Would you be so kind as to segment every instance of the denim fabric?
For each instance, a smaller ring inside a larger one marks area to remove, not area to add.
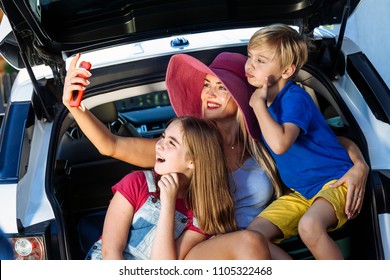
[[[141,208],[134,214],[133,221],[129,233],[129,238],[126,246],[124,250],[124,258],[129,260],[144,259],[149,259],[150,257],[152,245],[156,234],[157,225],[159,218],[161,208],[161,204],[159,199],[152,195],[151,194]],[[183,232],[188,221],[188,218],[183,214],[177,211],[175,213],[175,239],[177,239]],[[101,249],[101,240],[98,240],[92,247],[88,253],[86,259],[98,260],[102,260]],[[149,192],[155,192],[156,188],[153,177],[148,174],[145,174],[147,179]]]

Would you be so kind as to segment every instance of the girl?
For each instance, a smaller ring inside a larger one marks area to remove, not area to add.
[[[184,259],[190,249],[197,244],[205,240],[211,235],[217,235],[237,230],[233,202],[228,185],[228,172],[222,148],[222,141],[220,135],[213,122],[190,117],[182,117],[172,120],[163,134],[156,144],[156,159],[153,171],[137,171],[129,174],[113,187],[114,196],[108,208],[104,224],[102,239],[95,243],[88,254],[86,259]]]

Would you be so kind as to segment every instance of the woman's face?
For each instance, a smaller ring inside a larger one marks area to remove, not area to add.
[[[156,144],[156,161],[154,169],[158,174],[163,175],[171,173],[176,173],[183,174],[189,177],[192,175],[192,162],[187,154],[188,150],[186,145],[183,139],[182,126],[181,122],[177,120],[172,121]]]
[[[210,75],[206,75],[202,92],[201,93],[202,107],[203,117],[206,119],[221,120],[234,117],[235,118],[238,108],[230,93],[222,82],[217,77]]]

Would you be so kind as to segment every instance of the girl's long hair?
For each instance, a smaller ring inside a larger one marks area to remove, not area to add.
[[[274,188],[274,194],[275,198],[279,198],[283,193],[284,186],[281,179],[275,163],[273,158],[266,147],[263,141],[258,141],[250,137],[245,126],[244,117],[241,110],[237,110],[237,114],[236,118],[239,124],[240,128],[238,134],[238,139],[244,144],[243,155],[244,158],[246,152],[250,154],[258,163],[262,169],[266,172]],[[261,186],[258,187],[261,188]]]
[[[218,129],[214,122],[210,120],[199,119],[194,117],[187,116],[175,118],[181,122],[183,131],[183,139],[187,146],[189,158],[194,162],[194,171],[187,194],[185,198],[187,206],[192,209],[197,220],[200,228],[205,232],[212,235],[223,234],[237,230],[235,215],[234,201],[229,188],[229,175],[224,152],[222,139]]]

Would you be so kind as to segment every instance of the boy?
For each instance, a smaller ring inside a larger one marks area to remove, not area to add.
[[[328,125],[309,94],[291,80],[306,61],[308,56],[306,41],[293,29],[287,26],[275,25],[260,29],[251,38],[248,45],[248,58],[245,68],[248,82],[257,88],[250,100],[250,105],[254,110],[257,119],[265,142],[275,160],[282,179],[288,188],[292,190],[290,194],[283,196],[275,201],[261,213],[248,228],[259,231],[267,237],[273,259],[290,258],[288,254],[270,241],[277,243],[299,233],[300,237],[316,259],[343,259],[342,254],[336,243],[327,235],[327,230],[334,230],[340,228],[352,216],[344,211],[346,203],[347,188],[346,184],[331,189],[331,184],[343,176],[351,167],[352,163],[348,155]],[[360,200],[362,194],[361,190],[356,190],[356,199]]]

